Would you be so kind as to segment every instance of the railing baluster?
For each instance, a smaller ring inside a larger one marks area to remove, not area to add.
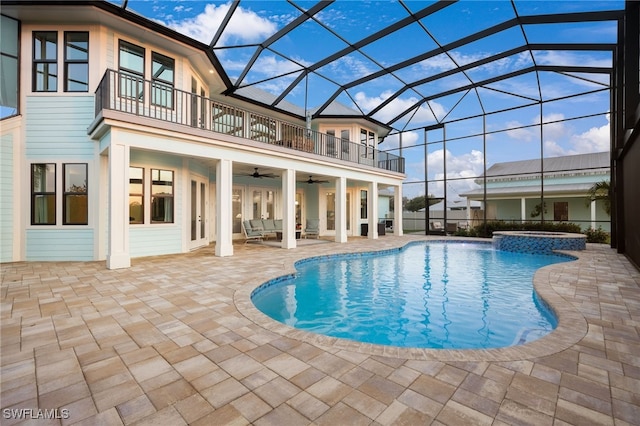
[[[110,109],[178,124],[272,144],[277,144],[287,148],[359,164],[365,164],[378,168],[401,173],[405,173],[405,158],[331,135],[324,134],[298,125],[277,120],[273,118],[237,108],[199,95],[141,79],[136,76],[113,70],[107,70],[95,92],[95,111],[96,117],[103,109]]]

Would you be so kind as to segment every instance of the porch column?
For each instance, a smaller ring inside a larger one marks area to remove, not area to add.
[[[291,249],[296,247],[296,225],[295,208],[296,186],[296,172],[292,169],[285,169],[282,174],[282,187],[283,209],[283,225],[282,242],[281,247],[287,249]]]
[[[394,214],[393,231],[394,235],[399,236],[403,236],[403,217],[402,196],[403,198],[402,189],[402,185],[397,185],[394,190]]]
[[[346,182],[346,177],[338,177],[335,182],[336,194],[336,204],[335,241],[339,243],[347,243],[347,214],[346,199],[347,195]]]
[[[129,215],[128,206],[130,149],[128,145],[113,143],[109,146],[108,169],[109,192],[108,199],[108,246],[106,260],[108,270],[131,267],[129,247]]]
[[[215,255],[220,257],[233,256],[233,236],[232,193],[233,176],[232,171],[233,165],[231,160],[222,159],[218,161],[216,169],[216,234]]]
[[[521,222],[523,223],[527,221],[526,212],[526,200],[523,196],[523,198],[521,198]]]
[[[377,225],[378,221],[378,187],[377,182],[370,182],[368,186],[368,207],[367,205],[368,213],[368,239],[377,239],[378,237]]]
[[[597,212],[596,205],[596,200],[592,200],[590,204],[591,225],[591,228],[595,230],[596,228],[596,218],[597,220],[596,213]]]

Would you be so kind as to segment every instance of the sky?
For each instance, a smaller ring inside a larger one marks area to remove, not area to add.
[[[320,107],[329,96],[336,96],[336,101],[365,113],[376,111],[372,118],[391,125],[395,129],[379,147],[399,155],[399,133],[401,129],[407,177],[404,193],[411,198],[425,193],[442,196],[444,184],[441,180],[446,168],[448,197],[455,199],[461,193],[477,187],[473,179],[482,174],[485,154],[488,167],[497,162],[578,154],[608,150],[610,145],[608,74],[532,72],[484,85],[480,88],[438,97],[440,93],[536,65],[611,67],[612,57],[609,51],[546,49],[535,50],[517,49],[528,43],[616,43],[616,22],[585,22],[566,24],[536,24],[508,27],[495,34],[419,61],[410,61],[415,57],[519,16],[614,10],[624,9],[624,1],[504,1],[464,0],[408,24],[384,38],[368,44],[316,69],[315,73],[292,85],[303,69],[396,22],[435,3],[422,1],[382,1],[338,0],[321,10],[314,21],[307,21],[262,50],[257,47],[317,3],[308,1],[299,2],[243,0],[215,46],[214,52],[232,80],[278,95],[288,88],[285,101],[308,110]],[[232,4],[228,1],[128,0],[127,8],[209,45]],[[513,48],[514,53],[477,66],[420,84],[422,80],[492,56]],[[358,84],[358,79],[370,76],[408,60],[408,65]],[[445,128],[426,132],[423,127],[446,122]],[[427,144],[427,171],[430,184],[425,189],[425,140]],[[253,67],[244,69],[255,52],[260,53]]]

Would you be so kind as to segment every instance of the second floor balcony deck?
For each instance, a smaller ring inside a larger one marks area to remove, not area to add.
[[[404,173],[404,158],[374,148],[370,146],[316,131],[288,122],[223,103],[219,101],[181,90],[162,84],[142,79],[136,76],[108,69],[96,91],[96,116],[103,110],[113,110],[214,132],[238,137],[326,157],[335,158],[352,163],[365,165],[393,172]]]

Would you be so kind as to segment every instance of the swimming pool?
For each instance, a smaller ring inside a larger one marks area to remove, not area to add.
[[[402,249],[378,254],[341,255],[330,258],[319,258],[298,262],[296,275],[267,282],[252,292],[251,299],[257,308],[275,320],[306,331],[368,343],[406,347],[460,349],[495,348],[530,342],[552,331],[557,322],[550,310],[538,298],[532,288],[532,277],[539,267],[574,259],[567,256],[524,254],[494,250],[489,243],[426,242],[408,245]]]

